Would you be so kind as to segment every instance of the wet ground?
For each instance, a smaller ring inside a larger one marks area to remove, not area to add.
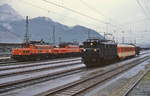
[[[64,85],[71,82],[78,80],[81,78],[82,74],[84,74],[84,72],[80,72],[80,73],[67,76],[66,76],[59,78],[58,78],[44,82],[43,83],[35,84],[36,85],[26,87],[19,89],[8,92],[4,94],[0,94],[0,96],[33,96],[42,92],[46,91],[50,89],[55,88],[59,86]]]
[[[148,71],[150,67],[150,60],[148,60],[146,61],[124,73],[116,77],[113,77],[115,78],[111,80],[104,83],[100,85],[98,85],[89,92],[83,95],[86,96],[123,96],[125,93],[131,86],[132,85],[141,77],[145,74],[144,73]],[[145,96],[150,96],[150,95],[135,95],[135,96]],[[129,96],[134,96],[133,94]],[[150,85],[150,82],[149,83]],[[150,89],[150,86],[149,87]]]
[[[129,94],[128,96],[150,96],[150,70],[139,83]]]
[[[45,91],[50,89],[55,88],[59,86],[64,85],[68,83],[73,82],[82,78],[86,77],[86,76],[94,74],[94,73],[95,72],[99,72],[99,70],[103,71],[104,69],[102,68],[96,68],[98,69],[94,69],[94,71],[92,69],[86,70],[86,71],[71,75],[59,78],[58,78],[48,81],[42,83],[36,84],[35,85],[22,88],[15,90],[13,90],[5,94],[0,94],[2,96],[29,96],[34,95],[40,93],[44,90]],[[130,80],[131,80],[131,82],[133,77],[138,78],[143,72],[144,69],[145,71],[145,66],[149,64],[150,63],[149,61],[145,61],[145,62],[139,65],[128,72],[125,73],[117,77],[113,77],[115,78],[109,82],[105,82],[107,83],[102,85],[97,85],[101,87],[93,88],[96,89],[87,94],[84,95],[87,96],[122,96],[120,95],[115,95],[119,93],[112,93],[115,92],[123,91],[120,89],[123,89],[122,86],[129,85],[131,84]],[[112,68],[116,66],[122,65],[129,62],[133,61],[137,59],[142,58],[150,54],[144,54],[146,55],[138,56],[135,58],[130,59],[117,64],[107,68],[104,70]],[[51,71],[53,70],[49,70],[47,71]],[[40,73],[38,75],[42,73],[40,71]]]

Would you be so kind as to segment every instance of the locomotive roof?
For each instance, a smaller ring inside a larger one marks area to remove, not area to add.
[[[84,42],[98,42],[102,44],[111,44],[114,45],[112,44],[116,45],[118,43],[115,43],[115,42],[111,40],[101,39],[86,39],[88,40]]]
[[[128,44],[119,44],[116,46],[121,47],[136,47],[134,45]]]
[[[47,43],[42,40],[38,41],[35,41],[25,42],[22,44],[30,44],[43,45],[48,45],[50,43]]]

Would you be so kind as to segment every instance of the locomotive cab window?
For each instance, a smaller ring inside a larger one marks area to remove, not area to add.
[[[84,42],[84,47],[91,48],[99,47],[97,45],[99,44],[96,42]]]

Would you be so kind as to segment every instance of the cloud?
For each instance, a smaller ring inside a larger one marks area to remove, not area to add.
[[[136,23],[132,23],[133,22],[145,18],[145,16],[142,12],[139,6],[137,5],[136,0],[94,0],[94,3],[93,0],[82,0],[85,2],[96,9],[97,10],[103,13],[107,17],[102,16],[97,12],[95,12],[79,1],[81,0],[48,0],[61,5],[62,5],[90,16],[96,18],[100,20],[106,21],[110,21],[110,23],[111,23],[118,26],[116,29],[116,27],[112,26],[109,26],[109,32],[114,34],[116,36],[114,37],[120,38],[119,40],[121,41],[121,33],[124,29],[126,37],[128,37],[129,41],[133,41],[134,38],[137,38],[138,42],[148,41],[149,40],[148,37],[145,38],[141,40],[140,38],[139,40],[141,34],[137,34],[140,32],[140,33],[144,32],[143,30],[147,29],[149,32],[150,28],[149,30],[147,25],[149,25],[150,22]],[[24,16],[28,15],[31,17],[43,16],[47,16],[53,19],[54,20],[67,25],[71,25],[70,26],[78,24],[86,26],[94,29],[99,31],[100,32],[106,32],[106,24],[103,24],[98,21],[95,21],[79,15],[75,13],[69,11],[55,6],[47,3],[42,0],[11,0],[11,2],[7,0],[0,0],[0,3],[8,3],[12,5],[18,12]],[[117,28],[121,25],[124,25],[129,22],[130,22],[133,24],[129,24],[121,29],[122,28]],[[133,31],[131,36],[129,31],[127,30],[132,29]],[[41,7],[40,8],[35,7],[34,7],[31,5],[30,4]],[[112,20],[108,20],[109,18],[114,19]],[[113,32],[114,30],[118,32],[114,33]],[[149,36],[150,34],[148,35],[146,33],[146,37],[147,36]],[[26,2],[31,3],[29,4],[25,3]],[[44,7],[44,11],[43,9],[39,9]],[[145,36],[145,34],[142,34],[142,36]],[[134,26],[132,27],[129,26]]]

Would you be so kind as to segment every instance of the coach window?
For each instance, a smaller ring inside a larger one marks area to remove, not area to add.
[[[39,52],[42,52],[42,50],[39,50]]]
[[[26,53],[29,53],[31,51],[26,51]]]

